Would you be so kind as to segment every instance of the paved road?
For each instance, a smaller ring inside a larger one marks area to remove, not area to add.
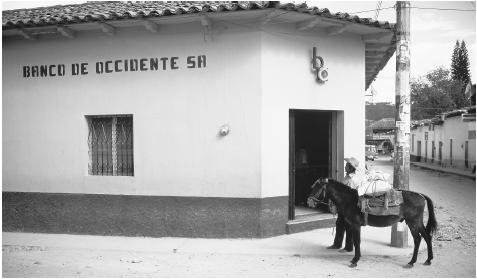
[[[411,190],[424,193],[433,199],[440,228],[434,238],[434,250],[435,256],[432,266],[422,266],[427,254],[425,245],[421,245],[418,261],[413,269],[405,269],[401,267],[408,262],[412,253],[412,246],[407,248],[395,248],[389,246],[390,228],[362,227],[362,258],[357,268],[352,269],[347,266],[352,255],[324,249],[332,240],[331,229],[323,229],[290,235],[286,235],[263,239],[229,239],[145,238],[7,233],[3,233],[2,270],[3,277],[348,277],[352,278],[365,277],[464,277],[475,278],[475,181],[466,178],[413,168],[411,168]],[[388,157],[369,163],[370,167],[392,174],[392,163]]]

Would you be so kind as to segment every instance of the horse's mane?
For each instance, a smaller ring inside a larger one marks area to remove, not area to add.
[[[349,195],[353,198],[358,199],[358,193],[356,189],[353,189],[339,181],[333,179],[329,179],[329,180],[328,184],[332,183],[338,192],[343,193]]]

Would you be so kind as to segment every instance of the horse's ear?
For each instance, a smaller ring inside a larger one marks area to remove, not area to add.
[[[321,179],[317,179],[311,186],[310,188],[313,189],[316,185],[317,184],[321,181],[318,181]]]

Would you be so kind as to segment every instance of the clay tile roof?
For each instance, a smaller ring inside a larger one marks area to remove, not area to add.
[[[430,119],[413,120],[411,122],[411,126],[421,126],[430,124],[435,120],[432,118]]]
[[[22,29],[60,25],[70,25],[94,22],[102,22],[146,18],[165,18],[187,14],[212,13],[228,13],[238,11],[276,9],[318,16],[390,31],[395,32],[395,25],[385,21],[379,21],[368,18],[363,18],[345,13],[331,13],[327,8],[309,7],[304,3],[299,4],[291,3],[281,3],[277,1],[163,1],[144,1],[138,2],[104,1],[100,2],[92,1],[81,4],[52,6],[27,9],[9,10],[2,11],[2,30]],[[374,64],[366,65],[365,87],[367,89],[395,52],[395,38],[394,34],[388,46],[380,59],[378,66]]]
[[[206,12],[207,13],[215,13],[273,8],[320,16],[385,29],[393,29],[395,25],[388,22],[377,21],[369,18],[362,18],[344,13],[332,13],[326,8],[321,9],[317,7],[309,7],[305,4],[283,3],[276,1],[176,1],[159,2],[157,1],[149,2],[124,2],[108,1],[106,2],[89,2],[82,4],[52,6],[27,9],[9,10],[2,11],[2,30],[63,24],[70,24],[101,21],[154,17],[163,17]]]
[[[446,118],[449,118],[459,116],[465,113],[469,113],[467,112],[472,108],[464,108],[462,109],[458,109],[450,111],[448,111],[441,114]],[[475,110],[475,107],[474,108]]]
[[[395,119],[393,118],[383,118],[383,119],[376,121],[368,127],[374,130],[385,129],[394,129],[395,127]]]

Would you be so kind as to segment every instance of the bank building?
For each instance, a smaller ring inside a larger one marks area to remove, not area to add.
[[[354,156],[364,163],[365,121],[364,93],[395,52],[394,24],[330,11],[326,8],[279,2],[100,2],[3,11],[2,31],[3,41],[3,116],[3,231],[164,237],[260,238],[330,226],[334,222],[329,213],[307,209],[305,201],[311,184],[318,177],[343,178],[343,157]]]

